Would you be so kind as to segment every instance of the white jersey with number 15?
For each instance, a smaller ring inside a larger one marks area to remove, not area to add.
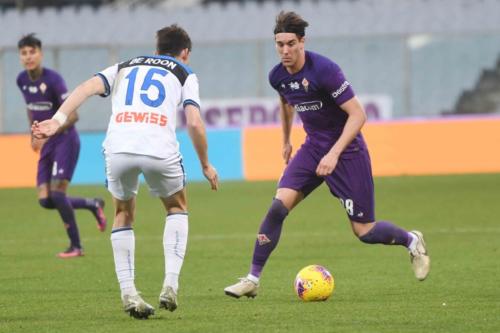
[[[129,153],[164,158],[179,156],[179,150],[175,132],[176,124],[176,112],[180,105],[184,107],[188,104],[192,104],[199,108],[200,104],[198,79],[191,69],[176,59],[168,56],[140,56],[125,62],[114,65],[96,74],[102,78],[107,90],[102,96],[112,95],[112,113],[103,147],[108,153]]]

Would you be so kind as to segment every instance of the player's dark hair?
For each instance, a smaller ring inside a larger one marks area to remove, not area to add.
[[[281,11],[276,18],[276,24],[274,30],[274,34],[283,33],[295,33],[299,37],[305,37],[305,27],[309,26],[308,22],[304,20],[301,16],[294,12],[293,11],[289,12]]]
[[[157,39],[157,44],[156,46],[158,54],[163,55],[178,56],[182,50],[187,48],[191,52],[192,45],[191,40],[187,32],[182,28],[175,24],[158,30],[156,35]]]
[[[35,33],[29,33],[31,34],[24,35],[18,42],[18,49],[25,47],[41,48],[42,48],[42,44],[41,40],[36,37],[35,38]]]

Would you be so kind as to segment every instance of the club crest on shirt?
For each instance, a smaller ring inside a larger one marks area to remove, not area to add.
[[[46,94],[45,93],[47,89],[47,85],[43,82],[42,82],[39,87],[40,90],[42,94]]]
[[[271,240],[264,234],[258,234],[257,239],[258,242],[260,246],[264,245],[271,242]]]
[[[309,81],[304,77],[301,83],[302,83],[302,85],[304,88],[305,92],[308,92],[309,85]]]

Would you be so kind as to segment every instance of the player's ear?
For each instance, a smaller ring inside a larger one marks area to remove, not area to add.
[[[190,50],[187,48],[186,48],[181,51],[180,56],[179,56],[183,63],[188,64],[190,55]]]

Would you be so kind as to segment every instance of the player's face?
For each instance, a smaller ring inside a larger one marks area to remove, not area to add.
[[[275,45],[283,66],[293,69],[301,69],[295,67],[301,67],[303,63],[305,57],[304,48],[304,37],[299,38],[295,33],[277,33],[275,36]]]
[[[37,47],[25,46],[26,47],[22,47],[19,51],[20,60],[22,65],[26,70],[30,71],[35,70],[41,66],[41,64],[43,56],[41,49]]]

